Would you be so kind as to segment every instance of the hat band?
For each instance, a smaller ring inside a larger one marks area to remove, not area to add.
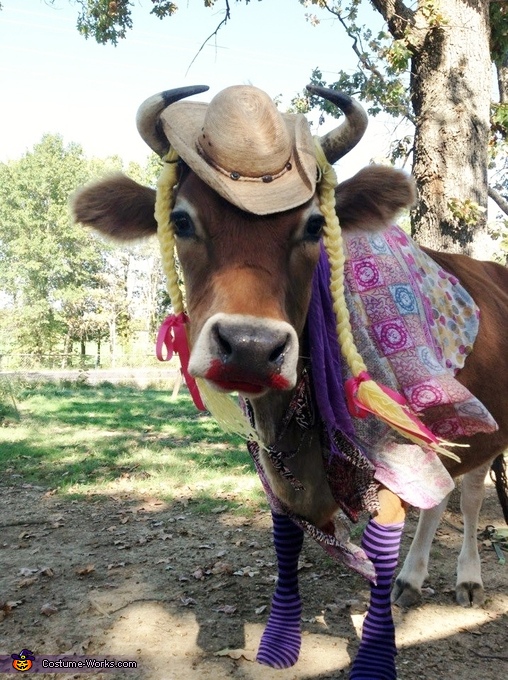
[[[291,156],[280,171],[270,174],[265,174],[255,177],[244,175],[236,171],[230,171],[222,167],[218,164],[206,154],[198,141],[196,145],[198,152],[207,163],[222,174],[232,180],[237,181],[245,181],[269,183],[277,179],[292,169]]]

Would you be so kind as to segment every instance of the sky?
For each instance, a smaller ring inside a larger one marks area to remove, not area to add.
[[[264,89],[271,97],[280,97],[283,107],[309,82],[312,69],[319,65],[325,79],[332,81],[340,68],[354,72],[356,61],[349,40],[333,17],[327,12],[318,10],[321,23],[315,28],[306,19],[307,10],[296,0],[252,0],[248,5],[230,0],[231,19],[199,53],[201,45],[223,19],[225,2],[218,0],[215,9],[206,9],[202,0],[180,0],[178,13],[162,21],[149,14],[152,0],[132,0],[134,28],[117,46],[100,45],[79,35],[76,28],[78,9],[71,0],[56,0],[52,6],[44,0],[2,0],[3,9],[0,13],[0,162],[18,158],[39,141],[44,133],[60,133],[66,143],[78,142],[90,158],[119,155],[126,161],[145,162],[150,150],[138,135],[135,125],[136,111],[143,100],[159,91],[184,85],[207,84],[211,90],[198,98],[207,101],[222,88],[239,83],[249,83]],[[393,123],[378,118],[371,121],[369,129],[350,162],[355,171],[371,159],[386,152]],[[325,132],[336,123],[328,122],[319,132]]]

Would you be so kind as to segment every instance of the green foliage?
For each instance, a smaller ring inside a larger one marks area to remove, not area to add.
[[[79,342],[84,353],[84,342],[110,340],[110,354],[114,355],[117,338],[126,350],[131,338],[135,316],[144,320],[139,329],[153,335],[167,310],[167,302],[163,296],[164,282],[156,243],[135,245],[129,248],[119,249],[72,222],[68,207],[69,196],[81,185],[92,179],[123,168],[121,158],[85,159],[79,146],[72,144],[65,146],[59,135],[45,135],[40,142],[20,159],[0,165],[0,353],[27,354],[39,357],[58,354],[72,356],[73,343]],[[151,157],[146,169],[135,163],[129,163],[128,174],[142,184],[154,184],[160,162]]]
[[[0,425],[10,418],[14,418],[19,421],[19,411],[17,406],[14,386],[12,381],[9,376],[0,375]]]
[[[491,237],[495,240],[499,249],[496,260],[502,264],[508,265],[508,219],[504,219],[504,220],[496,222],[495,226],[491,229],[490,233]]]
[[[176,4],[168,0],[152,0],[154,7],[150,12],[162,20],[166,17],[171,16],[176,12],[178,8]],[[205,2],[205,6],[211,6],[215,3],[211,2]]]
[[[446,13],[442,11],[442,4],[441,0],[424,0],[421,4],[420,11],[430,28],[439,28],[448,25],[449,22],[446,16]]]
[[[10,340],[21,350],[42,354],[51,351],[59,336],[65,333],[67,309],[70,304],[86,306],[87,291],[97,285],[94,281],[103,267],[102,252],[98,250],[94,239],[72,224],[68,210],[68,198],[77,186],[85,182],[89,177],[81,148],[73,143],[66,147],[59,135],[44,135],[40,143],[19,160],[0,165],[0,289],[12,313],[11,317]]]
[[[491,2],[489,6],[491,31],[490,45],[492,58],[496,64],[501,64],[505,61],[508,50],[508,2]]]
[[[456,198],[453,198],[448,201],[448,207],[453,217],[459,226],[466,226],[470,227],[478,224],[483,215],[486,211],[485,207],[481,206],[475,201],[470,199],[460,200]]]
[[[494,134],[499,136],[503,140],[508,140],[508,103],[493,103],[491,107],[491,120],[492,130]]]
[[[128,0],[77,0],[80,10],[77,21],[77,30],[87,39],[92,36],[99,44],[111,43],[116,45],[119,39],[126,38],[127,30],[132,28],[131,8],[133,4]]]
[[[358,68],[353,74],[342,70],[338,71],[338,78],[330,82],[325,81],[319,68],[314,68],[310,82],[326,87],[343,91],[351,96],[358,97],[366,104],[368,113],[374,116],[384,111],[395,117],[411,117],[411,110],[408,87],[408,65],[412,50],[407,40],[393,40],[385,30],[373,35],[372,30],[358,23],[358,11],[362,0],[351,0],[347,2],[329,3],[322,0],[299,0],[301,4],[307,7],[314,6],[331,14],[336,18],[351,41],[351,47],[358,58]],[[293,110],[306,112],[316,108],[333,117],[341,115],[336,108],[318,98],[303,93],[292,101]],[[307,19],[314,25],[318,25],[320,21],[317,15],[307,15]]]
[[[408,45],[408,41],[405,39],[400,39],[398,40],[394,40],[390,46],[384,51],[384,55],[393,73],[402,73],[407,69],[412,55],[412,52]]]

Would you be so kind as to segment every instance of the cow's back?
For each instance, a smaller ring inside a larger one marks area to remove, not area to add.
[[[456,464],[452,461],[444,461],[446,465],[454,474],[466,472],[479,464],[479,458],[487,460],[508,447],[508,269],[493,262],[475,260],[463,255],[437,252],[424,248],[431,258],[447,271],[455,275],[473,298],[480,309],[480,326],[473,350],[467,359],[464,367],[456,376],[488,409],[499,425],[499,431],[489,435],[476,435],[466,440],[472,446],[470,451],[465,450],[460,453],[463,462],[460,471],[452,470]]]

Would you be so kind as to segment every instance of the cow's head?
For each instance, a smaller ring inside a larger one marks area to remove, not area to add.
[[[140,107],[137,126],[144,140],[166,161],[166,178],[159,187],[158,208],[159,231],[168,232],[162,247],[172,251],[173,237],[184,275],[191,347],[190,372],[222,391],[236,390],[254,399],[270,390],[286,390],[294,386],[301,352],[300,337],[304,326],[310,297],[312,275],[319,256],[324,219],[315,188],[320,173],[314,143],[303,115],[281,115],[266,95],[256,88],[240,86],[220,92],[209,105],[179,100],[207,88],[182,88],[153,96]],[[78,191],[72,202],[76,220],[120,239],[131,239],[157,231],[154,215],[155,192],[121,176],[113,176]],[[347,223],[377,228],[386,224],[397,210],[412,200],[412,189],[405,176],[386,168],[368,169],[337,189],[337,206]],[[357,144],[366,127],[366,116],[360,105],[339,92],[309,86],[309,91],[330,101],[345,112],[345,122],[319,140],[327,161],[333,163]]]

